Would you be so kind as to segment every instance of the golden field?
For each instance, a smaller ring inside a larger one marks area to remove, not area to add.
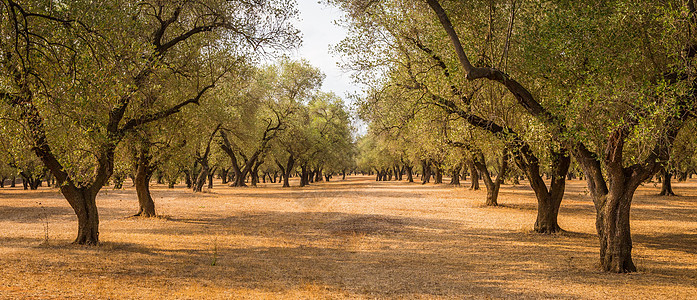
[[[152,191],[160,218],[130,218],[138,210],[135,189],[113,190],[106,186],[96,200],[100,210],[100,247],[72,246],[78,223],[70,207],[56,189],[43,187],[36,191],[4,188],[0,192],[0,299],[272,299],[453,298],[654,299],[697,299],[697,178],[673,185],[678,197],[655,196],[660,188],[648,183],[638,190],[632,206],[633,258],[640,272],[621,275],[598,272],[598,245],[594,227],[595,212],[583,181],[569,181],[559,218],[560,226],[568,232],[555,235],[531,234],[536,212],[534,193],[526,184],[502,186],[498,207],[484,207],[485,190],[471,191],[464,187],[400,182],[376,182],[369,176],[354,176],[341,180],[283,189],[277,184],[262,184],[258,187],[232,188],[219,184],[206,193],[194,194],[179,185],[175,190],[153,184]]]

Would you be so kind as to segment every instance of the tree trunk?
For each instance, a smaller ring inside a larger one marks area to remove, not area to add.
[[[570,164],[570,158],[566,153],[552,152],[552,171],[550,188],[548,189],[539,171],[539,162],[528,147],[524,147],[516,157],[516,162],[519,168],[525,172],[531,187],[535,193],[538,202],[537,211],[537,218],[534,227],[535,232],[548,234],[562,231],[557,221],[559,209],[564,194],[566,177]]]
[[[602,203],[596,217],[596,228],[599,234],[600,248],[601,267],[603,271],[609,271],[617,273],[624,273],[635,272],[636,268],[631,257],[632,244],[629,219],[630,207],[631,202],[635,189],[628,188],[613,192],[611,187],[610,193],[603,197],[606,199],[599,199],[598,203]]]
[[[193,192],[201,192],[203,187],[205,184],[208,174],[209,169],[207,163],[202,163],[201,165],[201,169],[193,185]]]
[[[319,169],[315,170],[315,177],[314,181],[317,182],[321,182],[323,179],[323,173],[322,168],[317,168]]]
[[[671,181],[672,175],[670,171],[669,172],[667,168],[663,168],[663,176],[661,191],[658,195],[665,196],[674,196],[677,195],[673,192],[672,187]]]
[[[223,168],[221,168],[221,172],[220,177],[221,175],[222,184],[227,184],[228,182],[228,175],[229,169]]]
[[[686,171],[677,171],[676,176],[676,180],[679,182],[685,182],[687,180],[688,176],[688,172]]]
[[[186,188],[192,188],[193,184],[192,181],[191,173],[189,171],[185,170],[184,172],[185,176],[185,180]]]
[[[134,216],[151,217],[156,217],[155,205],[150,192],[149,187],[150,182],[154,169],[151,167],[147,151],[142,151],[138,158],[135,177],[135,184],[139,205],[139,212]]]
[[[310,175],[307,169],[307,166],[305,165],[301,165],[300,183],[300,187],[303,187],[309,184],[309,179]]]
[[[426,184],[426,183],[430,182],[431,172],[430,162],[426,161],[422,161],[422,184]]]
[[[203,187],[206,183],[206,179],[208,176],[208,162],[206,161],[202,161],[204,160],[200,158],[199,163],[201,166],[201,170],[199,170],[197,177],[196,175],[196,180],[194,180],[192,189],[195,193],[197,192],[201,192],[203,189]]]
[[[501,184],[503,183],[507,169],[508,159],[508,151],[504,150],[496,179],[492,181],[491,175],[486,165],[484,155],[479,151],[473,155],[473,163],[481,175],[487,189],[486,206],[498,206],[497,200]]]
[[[435,169],[434,184],[442,184],[443,172],[442,168],[440,167],[440,163],[439,163],[435,165]]]
[[[405,166],[406,170],[407,180],[409,182],[414,182],[413,173],[413,167],[411,166]]]
[[[123,187],[123,185],[124,177],[120,175],[114,175],[113,177],[113,181],[114,185],[113,189],[122,189]]]
[[[279,161],[275,161],[280,170],[281,168],[281,175],[283,182],[282,187],[290,187],[289,183],[289,179],[291,175],[295,162],[293,155],[289,155],[288,159],[285,166],[283,166]]]
[[[213,170],[209,171],[207,175],[208,185],[208,189],[212,189],[213,187],[213,180],[215,173],[216,167],[214,167]]]
[[[78,234],[73,243],[83,245],[97,245],[99,242],[99,221],[98,210],[96,204],[96,192],[91,192],[89,188],[78,188],[70,186],[61,186],[61,192],[70,204],[78,218]]]
[[[479,182],[479,174],[474,163],[471,163],[470,166],[470,170],[471,176],[470,174],[471,180],[471,185],[469,189],[472,190],[478,190],[480,189]]]
[[[462,164],[460,163],[458,163],[452,170],[452,175],[450,184],[456,186],[460,186],[460,173],[462,168]]]
[[[50,172],[47,172],[44,177],[45,181],[46,181],[47,187],[51,187],[52,185],[51,181],[53,176],[52,176]]]
[[[29,183],[30,185],[30,189],[32,190],[36,190],[41,186],[42,182],[41,178],[39,177],[31,179],[30,179]]]
[[[250,176],[252,181],[251,184],[256,187],[259,182],[259,177],[258,173],[259,167],[265,162],[261,159],[256,159],[252,168],[250,171]]]

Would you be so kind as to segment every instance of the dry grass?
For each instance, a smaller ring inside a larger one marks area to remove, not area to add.
[[[208,193],[193,194],[182,188],[170,190],[158,185],[152,188],[159,213],[167,217],[150,219],[128,218],[138,209],[133,188],[117,191],[105,189],[97,199],[101,216],[101,247],[83,247],[70,245],[76,233],[76,220],[66,201],[54,190],[25,191],[5,188],[0,191],[0,298],[50,299],[55,298],[198,298],[288,298],[292,299],[383,298],[697,298],[697,181],[674,184],[681,197],[655,197],[658,189],[649,184],[638,191],[633,206],[634,257],[640,271],[627,276],[597,272],[598,246],[594,231],[594,211],[582,181],[570,181],[559,218],[561,226],[570,232],[558,235],[538,235],[530,233],[536,212],[533,192],[526,186],[503,186],[499,208],[483,207],[485,192],[440,185],[423,185],[400,182],[374,182],[370,177],[352,177],[345,181],[315,184],[305,188],[280,189],[276,183],[257,188],[231,188],[218,186]],[[49,244],[45,244],[44,214],[48,214]]]

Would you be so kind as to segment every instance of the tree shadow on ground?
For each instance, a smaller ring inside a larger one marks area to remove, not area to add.
[[[601,288],[608,288],[631,281],[637,284],[675,284],[675,276],[684,276],[688,270],[672,273],[654,268],[650,270],[661,272],[661,278],[645,274],[626,277],[598,272],[596,268],[597,240],[594,235],[579,233],[566,233],[558,235],[543,235],[501,230],[477,230],[465,228],[451,221],[378,215],[319,212],[257,212],[226,217],[197,219],[173,218],[169,228],[150,228],[152,234],[177,236],[192,235],[208,239],[206,247],[171,249],[162,247],[116,244],[106,251],[118,254],[138,253],[134,263],[138,267],[150,264],[170,266],[161,271],[148,271],[151,276],[162,275],[210,280],[219,284],[271,291],[283,290],[310,282],[359,295],[374,297],[450,296],[477,295],[484,297],[523,298],[542,296],[539,291],[516,288],[506,282],[544,279],[551,285],[567,282],[588,283]],[[641,244],[694,253],[694,237],[689,235],[654,237],[637,237]],[[282,239],[283,246],[267,246],[211,244],[211,236],[239,235],[258,240]],[[558,298],[584,297],[580,294],[547,292],[543,297]],[[656,265],[661,263],[642,258],[642,265]],[[210,266],[214,252],[217,260],[216,266]]]

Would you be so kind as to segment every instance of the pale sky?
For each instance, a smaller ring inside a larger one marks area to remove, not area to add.
[[[291,58],[305,58],[314,66],[320,69],[326,76],[321,89],[326,92],[334,92],[337,96],[341,97],[350,110],[354,109],[346,95],[358,92],[360,88],[353,84],[349,73],[343,72],[337,64],[341,59],[335,54],[330,54],[329,49],[340,42],[346,35],[346,29],[334,24],[334,21],[340,19],[344,13],[338,8],[321,4],[316,0],[298,0],[299,22],[295,23],[296,28],[302,32],[303,43],[300,48],[291,52]],[[367,126],[361,119],[353,119],[357,135],[364,135],[367,131]]]
[[[291,52],[292,57],[297,58],[305,58],[314,66],[322,70],[326,77],[322,86],[322,90],[326,92],[332,91],[339,96],[346,100],[346,96],[347,92],[355,92],[359,89],[353,85],[351,81],[350,74],[344,72],[338,67],[337,62],[341,60],[329,53],[330,45],[335,45],[341,41],[346,35],[346,30],[341,27],[334,24],[333,21],[342,17],[343,13],[339,8],[318,3],[318,0],[298,0],[299,17],[300,21],[294,25],[301,31],[303,39],[303,43],[300,48]]]

